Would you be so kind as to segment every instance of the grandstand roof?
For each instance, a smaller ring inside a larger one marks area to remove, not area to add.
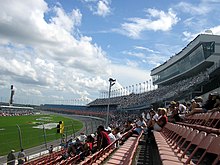
[[[151,75],[152,75],[161,70],[165,69],[179,60],[183,57],[187,55],[187,53],[188,53],[195,47],[199,44],[201,44],[201,42],[208,42],[215,41],[219,43],[220,43],[220,35],[201,34],[200,34],[185,47],[178,53],[173,56],[168,60],[162,64],[156,67],[151,70]]]
[[[206,70],[206,69],[210,67],[215,63],[219,61],[220,61],[220,35],[200,34],[184,48],[177,54],[161,65],[155,68],[151,71],[151,76],[153,76],[153,83],[158,85],[162,84],[166,84],[178,79],[179,77],[183,77],[181,78],[192,76]]]

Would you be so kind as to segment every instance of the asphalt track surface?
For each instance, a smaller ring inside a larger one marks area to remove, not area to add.
[[[75,133],[75,137],[79,136],[81,132],[83,132],[87,135],[92,134],[90,133],[95,133],[96,130],[99,125],[105,125],[105,120],[101,118],[89,116],[72,115],[64,114],[57,114],[62,116],[74,119],[79,120],[83,122],[83,128],[79,131]],[[43,144],[32,148],[26,149],[24,149],[26,154],[26,156],[28,156],[40,153],[47,150],[45,144]],[[51,142],[47,142],[47,148],[49,148],[51,144],[52,145],[55,147],[59,146],[61,142],[61,139],[59,139]],[[7,161],[7,155],[0,157],[0,164],[5,164]],[[15,154],[17,158],[18,152],[15,153]],[[66,139],[68,139],[72,136],[68,136],[68,138]],[[47,113],[48,115],[48,112],[44,112]]]

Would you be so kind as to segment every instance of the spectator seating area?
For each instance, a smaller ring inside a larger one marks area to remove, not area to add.
[[[110,98],[110,105],[118,105],[118,109],[123,109],[135,107],[142,105],[146,105],[146,103],[151,104],[157,101],[165,100],[178,95],[188,90],[192,87],[196,85],[200,84],[209,79],[209,76],[207,71],[203,72],[201,72],[201,73],[192,77],[184,79],[184,80],[177,81],[169,85],[164,86],[157,89],[141,93],[132,93],[128,95],[119,96]],[[101,99],[97,99],[87,105],[95,106],[102,105],[106,105],[108,104],[108,100],[107,98],[103,98]]]
[[[177,122],[178,124],[190,127],[194,129],[196,129],[200,131],[204,131],[208,133],[214,133],[220,135],[220,112],[218,111],[214,111],[216,112],[202,113],[198,113],[188,117],[184,122]]]
[[[121,145],[119,147],[115,147],[121,140],[128,136],[132,130],[130,130],[130,131],[124,134],[123,134],[122,138],[117,140],[113,142],[105,148],[98,151],[93,154],[88,156],[84,158],[84,161],[82,158],[83,153],[80,153],[80,154],[73,157],[68,157],[67,159],[63,159],[63,155],[65,154],[66,150],[63,149],[57,152],[55,152],[34,160],[31,160],[25,163],[27,165],[38,165],[42,164],[46,165],[55,164],[64,165],[71,164],[90,165],[88,164],[94,165],[103,164],[101,163],[107,162],[107,164],[117,164],[121,162],[120,164],[129,165],[130,165],[134,157],[134,154],[138,145],[139,140],[142,135],[142,133],[139,135],[133,135],[127,138],[125,142]]]
[[[167,123],[161,132],[153,132],[157,145],[160,155],[161,160],[163,165],[180,164],[193,164],[216,165],[220,164],[220,130],[219,128],[220,120],[219,116],[220,112],[210,112],[212,113],[200,114],[195,114],[187,118],[185,122],[173,124],[174,123]]]

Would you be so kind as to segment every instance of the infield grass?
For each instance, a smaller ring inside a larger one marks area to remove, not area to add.
[[[61,135],[56,133],[56,128],[49,129],[44,129],[45,133],[42,128],[34,128],[32,127],[41,126],[42,127],[42,122],[45,126],[45,128],[47,128],[46,125],[50,123],[50,125],[54,125],[58,124],[59,121],[64,121],[65,128],[64,133],[70,135],[78,131],[83,127],[83,123],[81,121],[75,120],[57,115],[33,115],[29,116],[12,116],[0,117],[0,155],[5,155],[9,153],[11,149],[14,149],[15,151],[19,151],[21,147],[25,149],[43,144],[46,142],[53,141],[53,140],[61,138]],[[19,138],[19,131],[18,126],[20,127],[21,133],[21,138]]]

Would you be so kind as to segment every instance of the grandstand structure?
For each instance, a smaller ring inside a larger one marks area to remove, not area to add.
[[[179,100],[186,101],[190,100],[196,96],[200,96],[211,91],[220,87],[220,35],[204,34],[200,34],[193,40],[184,48],[178,53],[173,56],[168,60],[159,66],[151,70],[151,73],[153,85],[158,85],[158,89],[152,89],[152,90],[140,93],[129,93],[128,95],[120,96],[114,96],[110,98],[110,110],[114,111],[115,110],[140,110],[148,108],[153,104],[154,105],[162,106],[166,101],[175,100]],[[88,107],[101,110],[106,110],[108,102],[108,98],[99,98],[89,103]]]
[[[152,79],[154,85],[158,85],[159,88],[165,86],[170,85],[177,82],[184,81],[190,78],[194,79],[196,75],[196,78],[192,81],[199,81],[202,83],[196,83],[196,85],[191,88],[187,90],[189,100],[196,95],[201,95],[219,87],[219,83],[220,59],[220,35],[200,34],[184,48],[177,54],[161,65],[155,68],[151,72]],[[181,95],[181,97],[187,97],[185,95]],[[203,79],[201,80],[198,79]],[[190,85],[192,84],[187,84]]]

